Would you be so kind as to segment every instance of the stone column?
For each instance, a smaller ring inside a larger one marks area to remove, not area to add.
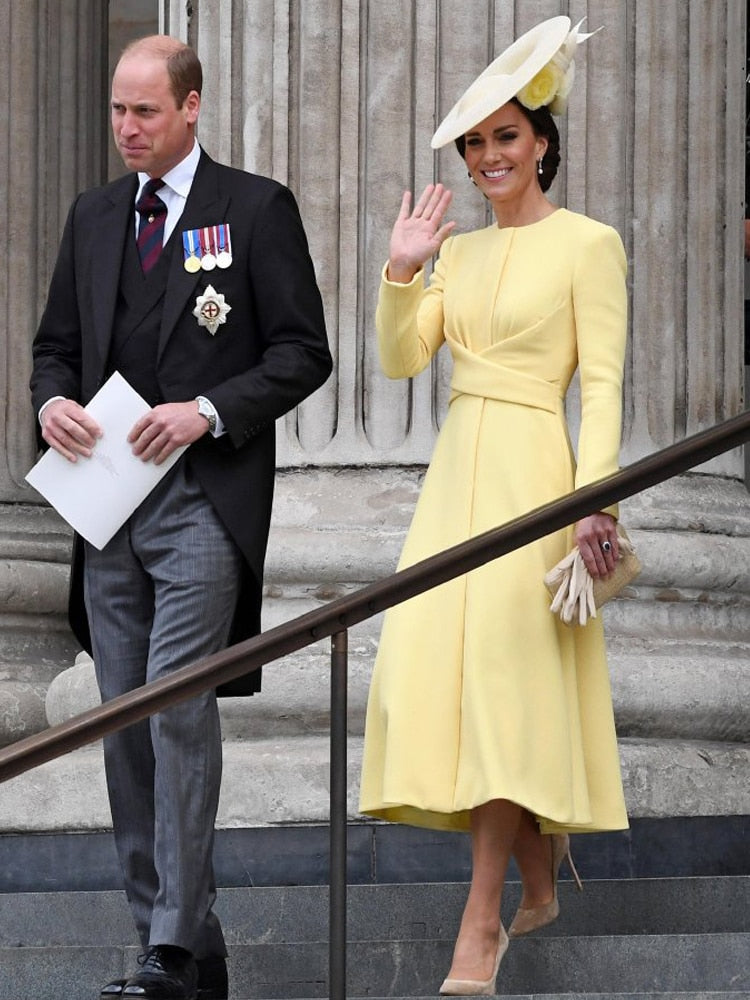
[[[2,0],[4,30],[0,42],[6,85],[0,89],[0,118],[5,139],[0,145],[0,177],[5,194],[0,203],[0,229],[5,235],[0,262],[0,333],[5,364],[0,365],[0,392],[4,401],[0,418],[0,745],[45,726],[43,697],[49,680],[69,660],[74,648],[64,620],[70,536],[57,517],[39,504],[39,497],[23,481],[36,456],[35,426],[29,399],[30,346],[43,303],[67,209],[77,191],[102,180],[105,151],[106,6],[95,0]]]
[[[644,1],[634,6],[633,17],[622,25],[634,32],[636,74],[634,78],[630,152],[626,154],[631,194],[629,239],[633,262],[633,347],[630,372],[629,429],[625,455],[637,457],[734,415],[742,410],[742,252],[741,235],[744,179],[741,154],[744,113],[743,93],[736,85],[744,55],[743,6],[732,2],[686,4],[673,1],[657,6]],[[738,477],[741,473],[741,455],[736,451],[714,461],[706,471]]]

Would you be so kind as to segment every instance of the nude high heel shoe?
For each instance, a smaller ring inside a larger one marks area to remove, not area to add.
[[[439,991],[440,995],[457,996],[469,996],[482,995],[493,996],[496,992],[496,981],[500,964],[509,944],[509,938],[502,924],[500,930],[497,953],[493,972],[489,980],[467,980],[446,978],[442,984]]]
[[[570,851],[568,834],[562,835],[552,834],[552,868],[553,898],[550,902],[537,907],[529,908],[523,908],[519,907],[509,929],[509,937],[514,938],[529,933],[554,921],[559,916],[559,906],[557,888],[557,881],[562,860],[566,859],[577,886],[578,891],[583,891],[583,886],[572,859]]]

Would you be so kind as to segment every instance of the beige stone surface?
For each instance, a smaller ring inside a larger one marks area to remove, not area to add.
[[[52,681],[47,689],[45,697],[45,717],[48,726],[54,726],[101,704],[101,700],[97,686],[93,661],[85,652],[81,652],[76,658],[74,665],[59,673]]]
[[[750,763],[750,749],[747,745],[689,741],[624,740],[620,747],[626,800],[630,817],[747,815],[750,811],[750,787],[746,779]],[[263,827],[289,823],[326,823],[329,815],[329,758],[326,742],[310,737],[292,741],[274,737],[252,743],[233,740],[224,743],[224,774],[217,824],[219,828]],[[0,830],[4,832],[34,832],[72,830],[106,830],[111,828],[100,746],[94,746],[75,751],[63,759],[42,765],[34,771],[5,783],[0,801]],[[348,812],[350,819],[357,819],[358,783],[361,758],[361,739],[351,738],[348,757]]]

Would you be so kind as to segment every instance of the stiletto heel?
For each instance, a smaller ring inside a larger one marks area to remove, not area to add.
[[[568,834],[562,835],[552,834],[552,869],[553,897],[550,902],[533,908],[519,908],[509,928],[509,938],[519,937],[540,928],[554,921],[559,916],[559,907],[557,885],[560,867],[563,860],[567,860],[568,866],[575,881],[578,891],[583,891],[583,886],[571,856]]]
[[[583,885],[573,861],[569,846],[569,839],[566,834],[565,838],[568,842],[565,858],[576,885],[577,891],[582,892],[583,890]]]
[[[486,980],[471,980],[446,978],[442,984],[439,991],[440,995],[456,996],[495,995],[496,991],[496,981],[500,964],[509,944],[509,938],[502,924],[500,930],[497,953],[493,972],[490,978]]]

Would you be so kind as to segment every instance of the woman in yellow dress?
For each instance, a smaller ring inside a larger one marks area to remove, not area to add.
[[[562,16],[538,25],[497,58],[467,91],[434,134],[434,148],[454,140],[474,182],[493,207],[497,223],[476,232],[454,236],[454,222],[443,222],[452,195],[439,184],[428,186],[413,206],[407,191],[393,230],[376,313],[381,363],[389,378],[415,377],[446,341],[453,357],[451,397],[401,557],[401,569],[617,470],[621,427],[621,397],[626,331],[625,255],[620,238],[610,227],[553,205],[545,195],[559,164],[559,136],[550,112],[562,113],[572,81],[574,48],[586,38]],[[507,863],[514,854],[521,872],[524,893],[509,936],[527,933],[557,917],[557,871],[568,850],[568,834],[627,828],[601,619],[570,628],[551,613],[543,576],[576,543],[593,578],[611,574],[617,557],[616,508],[602,511],[394,608],[385,617],[368,703],[360,809],[385,820],[449,830],[471,831],[472,881],[447,979],[440,990],[446,994],[494,993],[498,965],[509,943],[499,915]],[[575,462],[565,419],[564,398],[576,367],[581,371],[581,422]],[[439,257],[426,288],[422,267],[437,252]]]

